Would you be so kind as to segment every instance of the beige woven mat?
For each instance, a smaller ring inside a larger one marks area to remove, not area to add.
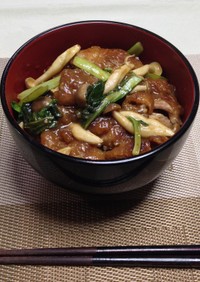
[[[181,153],[171,166],[154,182],[143,188],[114,199],[110,197],[85,197],[71,193],[50,183],[37,174],[23,159],[14,144],[7,128],[5,119],[0,106],[0,248],[62,247],[67,246],[132,245],[165,244],[200,244],[200,141],[199,134],[200,114],[199,110],[190,135]],[[200,271],[191,269],[169,269],[123,268],[71,267],[42,267],[0,266],[0,281],[96,281],[200,281]],[[187,56],[200,79],[200,55]],[[4,67],[7,59],[0,59],[0,72]],[[69,181],[69,188],[75,184]],[[132,185],[126,183],[122,185]]]

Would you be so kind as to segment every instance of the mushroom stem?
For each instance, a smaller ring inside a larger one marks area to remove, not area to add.
[[[162,73],[162,69],[161,65],[157,62],[151,62],[153,63],[143,65],[143,66],[133,70],[134,73],[139,76],[143,76],[147,74],[148,73],[150,73],[155,74],[160,76]]]
[[[113,116],[118,122],[121,126],[125,128],[128,132],[133,134],[134,133],[134,129],[131,122],[126,118],[129,117],[129,116],[137,120],[138,120],[142,121],[141,126],[141,135],[142,137],[159,136],[173,136],[174,132],[169,128],[155,119],[151,118],[147,118],[142,115],[135,112],[129,111],[122,111],[116,112],[118,111],[113,111]],[[144,122],[147,125],[143,125]]]
[[[66,146],[68,147],[65,147],[61,149],[60,148],[57,152],[67,155],[69,155],[71,151],[71,147],[70,146]]]
[[[143,65],[143,66],[133,70],[134,73],[139,76],[143,76],[149,72],[149,65],[147,64],[145,65]]]
[[[105,84],[104,94],[106,94],[114,89],[123,79],[126,75],[131,69],[128,65],[125,64],[118,68],[112,73],[108,79]]]
[[[52,64],[41,76],[36,79],[29,77],[25,79],[25,83],[27,88],[31,88],[43,82],[48,80],[59,73],[68,62],[73,58],[76,53],[80,51],[81,46],[77,44],[69,48],[55,59],[55,60]]]
[[[103,140],[99,137],[88,130],[86,130],[80,125],[76,123],[71,123],[70,127],[72,134],[77,140],[82,141],[95,145],[99,145],[103,143]]]

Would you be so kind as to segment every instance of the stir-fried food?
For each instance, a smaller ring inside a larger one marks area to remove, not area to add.
[[[27,77],[25,81],[27,89],[17,95],[18,101],[13,101],[12,106],[21,127],[48,148],[63,154],[75,157],[94,160],[114,160],[132,157],[149,151],[168,140],[179,130],[182,124],[181,120],[182,108],[177,100],[175,87],[164,77],[161,65],[157,62],[151,62],[147,64],[143,64],[139,57],[144,47],[138,42],[127,51],[120,49],[109,49],[93,46],[84,50],[77,44],[68,49],[55,59],[51,66],[38,78]]]

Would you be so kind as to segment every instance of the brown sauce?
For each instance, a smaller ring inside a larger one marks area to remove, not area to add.
[[[79,114],[82,107],[77,101],[77,94],[81,86],[85,84],[90,85],[98,81],[95,77],[82,70],[78,69],[74,67],[68,67],[61,72],[61,79],[59,89],[54,93],[54,97],[57,99],[60,111],[62,115],[56,128],[43,131],[40,137],[42,144],[53,150],[57,151],[68,146],[70,147],[70,156],[94,160],[113,160],[132,157],[132,152],[134,144],[134,140],[133,135],[125,130],[112,116],[112,109],[98,117],[90,124],[88,130],[102,139],[103,143],[97,146],[89,143],[78,140],[72,134],[70,127],[70,122],[79,122]],[[121,101],[118,109],[129,110],[149,116],[153,113],[158,114],[157,118],[170,126],[175,132],[181,127],[181,121],[180,117],[182,112],[182,108],[177,101],[175,94],[175,88],[165,79],[155,79],[145,78],[142,85],[147,85],[147,90],[143,91],[133,92],[129,94]],[[130,61],[137,68],[143,65],[139,59],[133,56],[129,57],[126,51],[119,49],[105,49],[95,46],[79,52],[79,56],[85,58],[94,63],[103,69],[108,68],[114,69],[124,64],[125,59]],[[148,138],[142,138],[141,143],[140,154],[150,151],[155,147],[167,141],[170,138],[159,136],[152,136]]]

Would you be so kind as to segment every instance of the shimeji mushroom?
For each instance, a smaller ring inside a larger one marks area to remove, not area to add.
[[[103,139],[102,139],[88,130],[84,129],[80,124],[75,123],[71,123],[70,126],[70,127],[72,134],[77,140],[87,142],[87,143],[99,146],[100,145],[103,143]]]
[[[58,150],[57,151],[57,152],[67,155],[69,155],[71,151],[71,147],[69,146],[62,148]]]
[[[146,85],[137,85],[132,91],[131,93],[136,92],[140,92],[148,90],[148,86]]]
[[[79,52],[81,48],[80,45],[77,44],[69,48],[55,59],[55,60],[52,64],[41,76],[36,79],[35,79],[31,77],[26,78],[25,83],[27,88],[30,88],[35,86],[43,82],[48,80],[59,73],[68,62]]]
[[[132,134],[134,133],[134,129],[131,122],[127,119],[127,117],[131,117],[137,120],[138,120],[142,121],[141,126],[141,135],[142,137],[159,136],[168,136],[170,137],[174,135],[174,132],[169,128],[157,120],[152,118],[147,118],[142,115],[132,111],[113,111],[113,116],[118,122],[121,126],[125,128],[128,132]]]
[[[106,94],[111,91],[119,85],[120,83],[128,73],[131,69],[128,65],[125,64],[113,71],[113,72],[108,79],[105,84],[104,93],[105,94]]]
[[[161,76],[162,72],[162,68],[160,64],[157,62],[153,62],[149,64],[146,64],[138,68],[133,70],[134,73],[139,76],[144,76],[149,73],[154,74],[160,76]]]

